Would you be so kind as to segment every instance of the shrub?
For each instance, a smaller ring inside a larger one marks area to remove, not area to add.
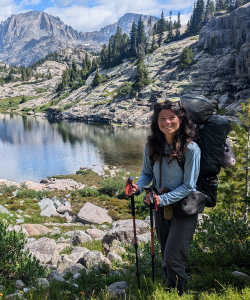
[[[123,83],[117,90],[117,96],[124,96],[129,93],[133,90],[132,85],[132,83],[127,81]]]
[[[99,196],[99,192],[98,191],[88,187],[86,187],[86,188],[75,191],[76,193],[81,195],[83,197],[97,197]],[[72,195],[74,195],[73,192]]]
[[[124,192],[125,184],[124,180],[118,179],[106,178],[106,180],[102,182],[100,188],[98,189],[99,193],[107,195],[111,197],[113,197],[115,196],[119,198],[120,194],[124,195]]]
[[[5,193],[11,193],[17,189],[17,186],[13,185],[9,186],[4,185],[0,187],[0,193],[4,194]]]
[[[201,230],[195,234],[195,237],[189,248],[188,263],[187,271],[196,274],[197,280],[195,288],[202,288],[206,289],[213,288],[215,283],[211,278],[217,279],[222,284],[226,284],[230,279],[231,283],[235,280],[232,275],[232,271],[241,271],[250,274],[249,270],[250,268],[250,233],[249,222],[245,222],[244,220],[234,216],[225,210],[220,212],[212,212],[210,218],[206,217],[203,218],[204,222],[201,226]]]
[[[193,49],[191,49],[187,47],[185,47],[181,53],[180,56],[180,64],[181,68],[186,68],[192,64],[194,56],[194,54],[192,50]]]
[[[0,248],[0,283],[4,283],[4,280],[13,280],[20,279],[26,284],[31,283],[34,277],[45,277],[45,271],[44,267],[40,266],[39,262],[36,258],[32,258],[28,251],[23,251],[25,244],[25,235],[22,233],[17,233],[14,231],[7,231],[7,226],[0,219],[0,241],[1,239]]]
[[[24,188],[20,189],[17,193],[17,197],[19,198],[23,198],[25,197],[32,198],[41,199],[47,195],[48,193],[48,191],[39,191],[31,190]]]

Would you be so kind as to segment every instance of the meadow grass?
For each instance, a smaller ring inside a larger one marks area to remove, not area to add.
[[[250,281],[242,280],[233,276],[232,271],[238,271],[250,275],[250,224],[228,211],[224,210],[218,205],[215,209],[205,211],[210,215],[210,219],[204,218],[203,224],[198,227],[190,246],[186,266],[186,270],[188,281],[186,288],[186,292],[181,299],[193,300],[250,299]],[[135,264],[135,254],[133,245],[126,245],[126,254],[122,255],[124,264],[113,263],[110,271],[106,265],[97,270],[90,270],[88,274],[83,270],[80,277],[75,281],[78,287],[73,286],[72,273],[67,275],[68,282],[53,282],[48,289],[39,288],[24,294],[24,298],[31,300],[45,299],[52,300],[63,299],[67,300],[84,299],[108,300],[112,298],[106,287],[117,281],[126,281],[129,285],[125,299],[144,299],[148,300],[155,299],[178,299],[177,290],[166,290],[167,283],[161,269],[161,261],[160,248],[155,235],[155,282],[152,284],[151,273],[151,243],[141,243],[138,250],[139,254],[139,267],[141,290],[138,290]],[[50,191],[45,193],[28,190],[22,187],[15,198],[12,193],[17,187],[0,187],[0,204],[6,207],[13,215],[0,214],[0,220],[5,219],[8,224],[15,224],[17,209],[21,209],[23,213],[31,217],[24,217],[25,223],[44,223],[53,222],[49,228],[54,227],[53,223],[64,223],[65,219],[58,217],[41,217],[38,202],[43,196],[51,198],[55,195],[60,200],[68,194],[75,214],[80,210],[85,203],[90,202],[108,210],[109,214],[114,220],[131,218],[130,198],[123,198],[126,173],[120,172],[115,179],[104,178],[91,171],[81,171],[78,175],[57,176],[57,178],[73,178],[86,185],[86,189],[71,191]],[[136,219],[142,219],[149,214],[148,208],[143,205],[143,194],[135,198],[136,210]],[[15,291],[14,281],[6,282],[4,278],[0,278],[0,283],[5,287],[0,293],[1,300],[7,295]],[[77,229],[86,230],[90,226],[72,226],[68,227],[58,225],[61,229],[61,234],[53,236],[46,235],[56,240],[66,232]],[[96,240],[78,245],[87,248],[91,251],[95,250],[102,251],[102,241]],[[62,254],[71,254],[72,246],[60,252]],[[97,189],[91,189],[94,184]]]

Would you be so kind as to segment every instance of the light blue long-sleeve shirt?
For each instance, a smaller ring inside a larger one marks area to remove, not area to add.
[[[160,200],[160,205],[158,206],[163,206],[174,203],[184,198],[191,192],[196,190],[195,188],[199,173],[200,167],[200,149],[198,145],[194,142],[188,144],[185,152],[185,156],[184,173],[179,165],[176,159],[169,164],[169,159],[167,155],[170,151],[170,147],[166,142],[165,147],[165,151],[166,157],[163,157],[162,164],[161,166],[162,170],[161,187],[160,184],[160,164],[161,163],[157,162],[153,165],[149,158],[147,147],[147,142],[144,149],[144,154],[143,165],[141,175],[136,185],[140,188],[140,193],[144,190],[143,187],[149,184],[153,180],[153,185],[160,193],[162,188],[166,188],[169,192],[159,196]]]

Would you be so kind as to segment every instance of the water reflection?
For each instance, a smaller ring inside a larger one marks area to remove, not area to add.
[[[49,120],[41,118],[28,116],[22,116],[14,114],[0,114],[0,157],[1,161],[0,178],[4,178],[21,182],[28,180],[39,182],[43,177],[50,176],[57,174],[66,174],[73,173],[81,167],[94,167],[98,172],[103,164],[122,166],[140,166],[142,161],[142,153],[148,132],[148,128],[131,128],[99,124],[88,124],[80,122]]]

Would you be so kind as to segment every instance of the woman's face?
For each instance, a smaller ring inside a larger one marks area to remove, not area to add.
[[[164,134],[166,141],[172,143],[174,137],[176,133],[180,126],[181,121],[179,118],[172,110],[168,109],[162,109],[159,114],[158,117],[158,124],[159,128]]]

